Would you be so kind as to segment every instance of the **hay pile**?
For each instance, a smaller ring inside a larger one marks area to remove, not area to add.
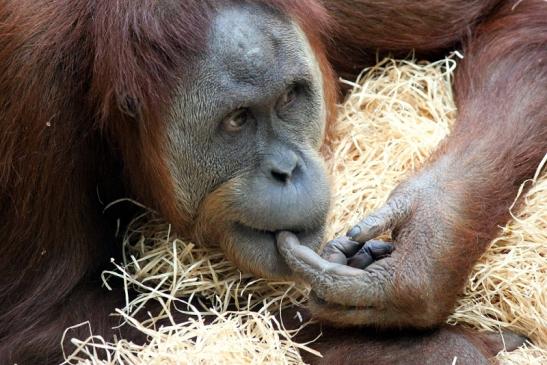
[[[142,294],[119,312],[130,324],[140,329],[150,337],[150,343],[141,347],[122,340],[116,343],[106,343],[103,339],[92,336],[86,340],[71,340],[80,347],[74,354],[66,354],[67,363],[104,364],[301,364],[300,351],[312,351],[304,344],[297,344],[290,338],[293,334],[278,326],[272,315],[280,307],[304,301],[308,290],[286,282],[267,282],[241,273],[232,265],[224,260],[221,252],[198,247],[173,237],[167,224],[149,217],[141,217],[135,223],[126,240],[125,262],[112,271],[105,273],[105,278],[112,275],[123,278],[129,287],[135,288]],[[411,171],[419,167],[435,147],[448,133],[456,114],[450,84],[456,62],[452,57],[432,64],[387,60],[367,70],[354,85],[354,90],[340,109],[339,120],[326,153],[328,167],[334,188],[333,211],[329,219],[328,239],[338,235],[359,219],[384,202],[392,188]],[[506,227],[477,265],[456,312],[448,321],[464,323],[476,328],[495,331],[501,328],[508,328],[529,336],[536,344],[512,353],[503,353],[498,356],[505,364],[547,364],[547,171],[539,169],[536,178],[526,183],[533,185],[527,194],[525,206]],[[196,319],[160,328],[154,326],[154,319],[140,323],[131,317],[147,300],[159,300],[166,309],[162,316],[169,318],[169,307],[175,305],[197,314]],[[97,353],[109,353],[107,361],[97,361]],[[214,322],[207,325],[202,317],[207,314],[214,316]],[[192,306],[183,305],[192,300]]]

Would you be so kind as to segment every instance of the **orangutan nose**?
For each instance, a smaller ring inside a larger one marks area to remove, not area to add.
[[[283,184],[287,184],[295,174],[299,168],[300,160],[297,154],[290,150],[285,150],[283,151],[277,151],[266,157],[264,163],[264,167],[267,172],[267,176],[275,181]]]

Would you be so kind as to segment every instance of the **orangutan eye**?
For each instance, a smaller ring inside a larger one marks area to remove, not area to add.
[[[288,88],[286,90],[279,100],[278,103],[278,107],[282,107],[281,108],[289,106],[296,98],[298,94],[298,87],[295,83]]]
[[[223,130],[230,133],[236,133],[240,131],[244,127],[248,120],[249,112],[247,108],[241,108],[236,110],[231,113],[222,121],[221,125]]]

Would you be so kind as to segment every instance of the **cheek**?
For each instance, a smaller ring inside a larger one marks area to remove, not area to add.
[[[310,142],[312,146],[313,146],[318,150],[322,145],[325,138],[327,119],[326,105],[323,99],[319,99],[317,103],[318,116],[316,120],[312,123],[312,128],[314,128],[315,133],[313,133],[313,137]]]
[[[196,211],[198,198],[204,195],[207,190],[208,183],[205,178],[197,179],[196,171],[202,170],[194,161],[195,160],[190,152],[188,142],[183,140],[178,134],[174,133],[169,133],[168,157],[168,164],[174,184],[175,188],[177,203],[180,209],[184,210],[191,215]]]
[[[237,180],[233,180],[224,184],[205,197],[202,201],[197,212],[196,219],[192,231],[192,238],[202,245],[217,246],[222,242],[230,238],[230,223],[236,218],[231,207],[231,198],[237,189],[238,184]]]
[[[319,149],[323,142],[326,130],[326,125],[328,116],[327,103],[325,97],[323,78],[319,66],[315,62],[313,69],[313,81],[308,95],[306,104],[302,106],[301,114],[304,118],[304,125],[305,133],[309,142],[309,146],[313,146],[315,149]]]
[[[251,166],[254,151],[244,142],[249,139],[234,140],[228,143],[220,136],[211,136],[210,131],[194,127],[194,129],[173,128],[170,132],[168,138],[169,143],[168,164],[174,183],[178,205],[192,216],[196,214],[202,202],[210,192],[214,190],[223,183],[231,179],[247,166]]]
[[[304,127],[304,132],[307,139],[308,145],[317,150],[321,147],[325,135],[327,114],[325,104],[322,98],[322,93],[317,93],[320,94],[312,98],[303,114],[308,118]]]
[[[326,131],[326,125],[329,112],[327,103],[330,103],[328,92],[329,83],[324,81],[332,81],[328,74],[324,75],[324,66],[320,61],[316,53],[312,48],[304,32],[299,27],[299,33],[305,45],[305,57],[313,78],[311,95],[309,97],[309,106],[304,115],[312,116],[308,122],[308,132],[310,145],[319,149],[323,143]],[[327,67],[326,69],[331,69]]]

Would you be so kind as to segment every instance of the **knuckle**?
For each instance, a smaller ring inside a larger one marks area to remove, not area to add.
[[[408,205],[409,199],[407,195],[402,196],[401,195],[397,196],[396,196],[389,200],[388,204],[392,212],[395,213],[401,212],[405,211]]]
[[[378,229],[381,224],[381,217],[376,214],[371,214],[360,223],[360,228],[365,231],[369,231],[373,230]]]

